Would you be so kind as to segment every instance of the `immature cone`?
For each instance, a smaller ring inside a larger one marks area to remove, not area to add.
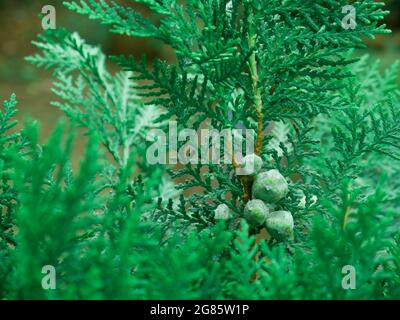
[[[263,224],[266,220],[269,215],[269,210],[268,208],[263,201],[259,200],[250,200],[246,205],[244,211],[244,216],[248,223],[254,226],[259,226]]]
[[[263,161],[262,158],[255,154],[250,154],[248,155],[247,155],[243,158],[239,167],[237,170],[237,174],[243,176],[253,176],[259,173],[263,165]]]
[[[272,237],[278,240],[284,240],[293,236],[294,223],[292,214],[287,211],[277,211],[271,213],[271,216],[266,219],[266,227],[268,231]]]
[[[214,216],[215,220],[229,220],[231,217],[231,213],[229,207],[225,204],[220,204],[214,211]]]
[[[274,203],[282,199],[287,195],[288,191],[288,183],[278,170],[274,169],[266,172],[263,172],[257,175],[253,185],[252,190],[253,198],[262,200],[268,203]]]

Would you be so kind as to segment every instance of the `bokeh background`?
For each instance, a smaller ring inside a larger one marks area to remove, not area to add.
[[[50,91],[51,85],[51,71],[47,72],[36,68],[24,61],[24,57],[37,52],[31,43],[42,30],[39,16],[43,6],[47,4],[54,5],[57,11],[57,27],[65,27],[71,31],[77,31],[91,44],[99,44],[107,54],[132,54],[139,56],[144,53],[153,58],[158,57],[169,60],[174,58],[169,48],[154,40],[135,39],[109,33],[106,27],[68,10],[63,5],[61,0],[0,0],[0,100],[6,100],[14,91],[17,95],[20,109],[18,116],[19,120],[29,117],[36,119],[42,124],[42,140],[47,136],[62,113],[50,105],[50,101],[56,99]],[[389,28],[393,30],[393,34],[378,37],[373,41],[368,41],[368,53],[381,59],[383,68],[400,58],[400,0],[386,0],[386,8],[392,12],[385,21]],[[132,5],[134,1],[124,0],[117,0],[116,2]],[[84,140],[78,143],[76,153],[80,153]],[[138,7],[138,9],[146,13],[144,7]]]

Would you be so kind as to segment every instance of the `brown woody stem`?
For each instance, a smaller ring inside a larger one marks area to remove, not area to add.
[[[256,56],[256,52],[254,49],[256,45],[256,36],[253,30],[252,26],[250,26],[249,36],[248,38],[249,48],[253,51],[249,59],[249,66],[252,83],[253,94],[254,102],[254,106],[257,117],[258,128],[257,129],[257,138],[255,148],[255,152],[258,156],[261,153],[263,145],[263,122],[262,101],[262,97],[261,90],[259,87],[259,79],[257,61]]]

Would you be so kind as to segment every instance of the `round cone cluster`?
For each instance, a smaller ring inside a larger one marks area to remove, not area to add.
[[[262,165],[257,164],[257,171],[252,189],[252,195],[253,199],[246,204],[244,211],[244,217],[250,225],[257,227],[264,225],[272,237],[278,240],[285,240],[293,235],[294,223],[292,214],[288,211],[270,211],[269,206],[274,204],[286,197],[288,193],[288,183],[278,170],[272,170],[260,172]],[[258,162],[258,156],[247,156],[252,163],[254,160]]]

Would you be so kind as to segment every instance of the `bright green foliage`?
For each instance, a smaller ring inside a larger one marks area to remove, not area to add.
[[[0,111],[0,298],[93,299],[400,299],[399,209],[400,126],[398,62],[382,74],[378,63],[365,56],[357,59],[352,49],[363,47],[362,38],[389,32],[378,22],[388,13],[381,9],[383,4],[370,0],[350,2],[356,9],[356,29],[342,28],[344,0],[203,0],[199,1],[149,0],[133,1],[148,7],[153,14],[149,18],[109,0],[66,1],[67,7],[109,26],[113,32],[130,36],[155,38],[170,46],[176,54],[176,62],[137,60],[133,57],[111,57],[124,70],[117,73],[107,71],[107,58],[98,47],[89,45],[75,33],[59,30],[45,33],[34,43],[42,52],[27,59],[40,67],[54,70],[55,81],[53,91],[60,100],[52,103],[64,112],[71,121],[71,128],[82,127],[89,138],[85,154],[76,172],[71,169],[70,156],[74,146],[74,134],[66,134],[67,125],[60,123],[44,146],[38,143],[39,132],[35,124],[27,124],[21,133],[13,133],[16,99],[13,95]],[[253,129],[257,152],[264,160],[263,171],[278,170],[290,190],[274,204],[268,203],[268,211],[289,211],[294,219],[294,237],[260,236],[262,226],[249,226],[243,218],[244,208],[251,196],[252,178],[236,176],[234,164],[189,164],[178,167],[148,164],[146,158],[151,128],[168,131],[169,120],[177,120],[178,128]],[[57,273],[57,290],[42,289],[42,267],[53,265]],[[234,216],[225,222],[216,221],[213,210],[222,204],[227,205]],[[355,269],[355,289],[345,289],[347,270]]]
[[[17,206],[17,192],[12,178],[16,173],[16,169],[13,165],[12,158],[17,157],[22,158],[28,154],[28,144],[26,139],[23,134],[15,131],[15,127],[17,123],[13,118],[17,112],[16,107],[17,103],[16,96],[12,95],[8,101],[4,101],[2,108],[0,106],[0,262],[0,290],[3,291],[6,284],[7,274],[12,267],[10,258],[11,248],[16,247],[15,230],[15,214]]]
[[[347,1],[286,1],[187,1],[185,6],[175,1],[135,1],[144,4],[160,16],[159,27],[133,10],[124,8],[115,3],[92,1],[66,2],[67,7],[111,26],[111,31],[132,36],[156,38],[171,46],[176,53],[177,65],[171,65],[159,60],[154,61],[152,69],[148,68],[146,59],[137,62],[133,57],[116,57],[115,61],[134,74],[134,79],[141,81],[146,80],[146,85],[137,85],[138,95],[147,98],[147,102],[166,108],[165,118],[176,117],[180,126],[198,129],[204,122],[216,129],[233,128],[240,124],[257,130],[257,112],[261,111],[263,115],[263,128],[267,128],[271,121],[291,120],[292,130],[296,130],[298,136],[292,137],[300,144],[289,158],[294,158],[286,174],[290,175],[303,174],[302,160],[311,151],[306,151],[313,119],[316,115],[343,108],[348,102],[338,90],[346,84],[343,79],[352,74],[346,67],[353,60],[348,58],[348,49],[362,46],[361,37],[388,32],[376,23],[387,13],[381,10],[382,4],[371,1],[355,1],[353,4],[357,11],[357,29],[345,31],[340,24],[343,18],[342,9]],[[203,165],[189,165],[184,169],[174,172],[174,178],[192,176],[191,180],[180,186],[186,189],[196,187],[204,189],[204,195],[194,194],[188,199],[195,209],[200,206],[214,210],[220,202],[226,202],[227,193],[232,194],[232,200],[227,203],[234,211],[241,203],[242,193],[240,179],[232,178],[226,168],[208,166],[207,172],[202,171]],[[217,194],[213,185],[219,185]]]
[[[57,81],[54,85],[53,92],[64,101],[52,103],[59,108],[72,120],[81,127],[87,128],[89,134],[95,132],[99,135],[102,143],[114,160],[116,169],[123,169],[132,164],[132,155],[140,156],[134,164],[144,170],[148,170],[148,166],[144,158],[147,146],[146,135],[150,129],[161,128],[165,125],[157,121],[163,111],[154,106],[143,107],[132,88],[133,84],[130,73],[123,72],[113,75],[107,71],[106,58],[99,48],[86,44],[77,33],[69,34],[66,30],[60,29],[53,33],[49,33],[41,36],[42,42],[34,42],[34,44],[44,51],[42,56],[38,55],[26,59],[39,66],[47,68],[54,68]],[[174,197],[177,193],[168,180],[164,180],[159,189],[162,195],[166,197]]]
[[[13,222],[13,210],[15,202],[15,192],[10,183],[10,175],[13,170],[10,164],[10,157],[13,152],[19,153],[20,149],[18,145],[19,136],[17,133],[7,134],[9,130],[16,126],[16,121],[11,119],[17,112],[15,108],[17,103],[15,95],[13,95],[10,100],[3,103],[3,109],[0,113],[0,179],[1,177],[0,184],[0,207],[2,214],[0,222],[2,239],[1,246],[5,246],[7,243],[11,244],[15,244],[12,235],[11,227]]]

